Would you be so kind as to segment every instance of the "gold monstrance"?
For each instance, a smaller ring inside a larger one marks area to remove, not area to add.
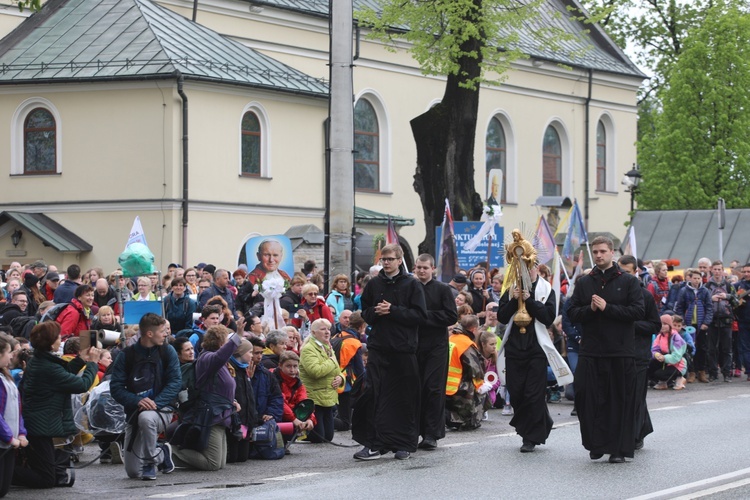
[[[516,325],[518,325],[522,334],[526,334],[526,327],[531,324],[533,320],[527,311],[525,306],[525,302],[523,298],[524,292],[531,292],[532,284],[529,271],[534,265],[536,261],[536,251],[533,246],[528,240],[524,239],[519,229],[514,229],[512,232],[513,241],[505,245],[505,254],[508,264],[508,281],[509,293],[515,287],[519,288],[518,304],[518,308],[513,320]]]

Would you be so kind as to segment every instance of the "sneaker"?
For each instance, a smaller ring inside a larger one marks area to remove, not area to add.
[[[726,375],[723,377],[723,381],[726,383],[730,383],[732,382],[731,377],[731,375]]]
[[[156,464],[151,463],[143,465],[142,469],[141,478],[146,481],[151,480],[156,480]]]
[[[111,464],[112,462],[112,457],[111,453],[109,449],[106,449],[101,455],[99,459],[99,463],[102,464]]]
[[[487,411],[486,410],[483,414],[482,421],[489,421],[489,415]]]
[[[361,460],[373,460],[381,458],[381,453],[378,451],[374,451],[364,446],[360,451],[356,452],[353,456],[354,459]]]
[[[172,446],[168,443],[164,443],[157,446],[162,450],[163,455],[162,462],[158,467],[160,471],[164,474],[169,474],[175,470],[175,466],[172,457]]]
[[[120,443],[114,440],[110,445],[111,463],[114,464],[123,464],[122,449]]]
[[[552,391],[549,398],[549,403],[560,403],[561,399],[561,395],[559,391]]]
[[[514,415],[514,411],[511,405],[505,405],[501,413],[502,416],[512,416]]]
[[[56,486],[61,487],[72,487],[75,482],[75,469],[71,468],[67,468],[63,470],[65,471],[56,472]]]
[[[735,378],[741,378],[742,376],[742,370],[738,369],[735,369],[733,374]]]
[[[399,460],[406,460],[410,458],[410,452],[401,450],[395,452],[395,458]]]

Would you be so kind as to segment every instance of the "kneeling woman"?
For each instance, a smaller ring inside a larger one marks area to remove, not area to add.
[[[56,486],[72,486],[74,479],[71,471],[57,470],[53,437],[63,438],[79,433],[74,423],[70,395],[86,393],[97,375],[100,350],[92,347],[80,352],[79,356],[67,362],[56,355],[61,344],[60,325],[54,321],[45,321],[35,326],[30,333],[30,341],[34,349],[33,357],[29,362],[23,378],[22,414],[27,432],[28,447],[25,451],[26,465],[15,469],[13,483],[30,488],[48,488]],[[86,368],[77,376],[84,364]]]
[[[233,408],[227,408],[213,418],[208,444],[204,450],[200,451],[188,449],[174,449],[173,454],[177,466],[190,467],[200,470],[211,471],[220,470],[226,465],[227,455],[227,442],[226,429],[231,428],[231,413],[240,409],[239,404],[234,401],[236,384],[226,365],[232,355],[241,342],[242,337],[232,332],[222,325],[217,325],[209,328],[204,335],[202,343],[202,350],[195,363],[195,386],[200,389],[203,395],[209,395],[212,401],[216,398],[233,403]]]
[[[345,382],[333,349],[330,344],[331,324],[327,319],[316,319],[311,326],[311,336],[307,338],[301,350],[299,370],[300,379],[307,389],[309,396],[315,404],[315,416],[317,422],[313,431],[309,436],[310,441],[316,443],[332,440],[334,433],[334,419],[333,410],[338,401],[337,389]]]

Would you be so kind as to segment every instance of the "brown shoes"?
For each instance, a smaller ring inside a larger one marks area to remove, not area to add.
[[[702,383],[709,383],[708,375],[707,374],[705,371],[699,371],[697,377],[698,381]]]

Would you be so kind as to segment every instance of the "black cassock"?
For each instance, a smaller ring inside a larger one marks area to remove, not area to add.
[[[635,353],[636,383],[635,390],[636,394],[635,409],[636,418],[635,423],[635,435],[638,442],[654,431],[646,403],[648,384],[648,368],[651,358],[652,336],[660,331],[661,325],[660,317],[652,295],[642,286],[641,290],[644,297],[645,313],[644,319],[635,322]]]
[[[518,325],[512,324],[507,341],[503,339],[506,362],[506,387],[510,395],[510,403],[515,412],[510,424],[522,438],[535,444],[545,444],[553,425],[546,402],[547,372],[547,358],[539,344],[533,323],[526,328],[526,333],[521,333]],[[525,302],[527,311],[532,318],[541,322],[547,327],[553,323],[555,312],[555,294],[552,290],[544,304],[533,299],[538,280],[533,284],[529,299]],[[518,307],[518,300],[513,300],[507,291],[500,299],[498,314],[498,322],[508,324]]]
[[[417,352],[421,386],[420,435],[440,439],[445,436],[445,397],[449,351],[447,327],[455,324],[458,319],[457,311],[451,288],[447,285],[433,279],[423,286],[427,309],[427,322],[419,327],[419,341]]]

